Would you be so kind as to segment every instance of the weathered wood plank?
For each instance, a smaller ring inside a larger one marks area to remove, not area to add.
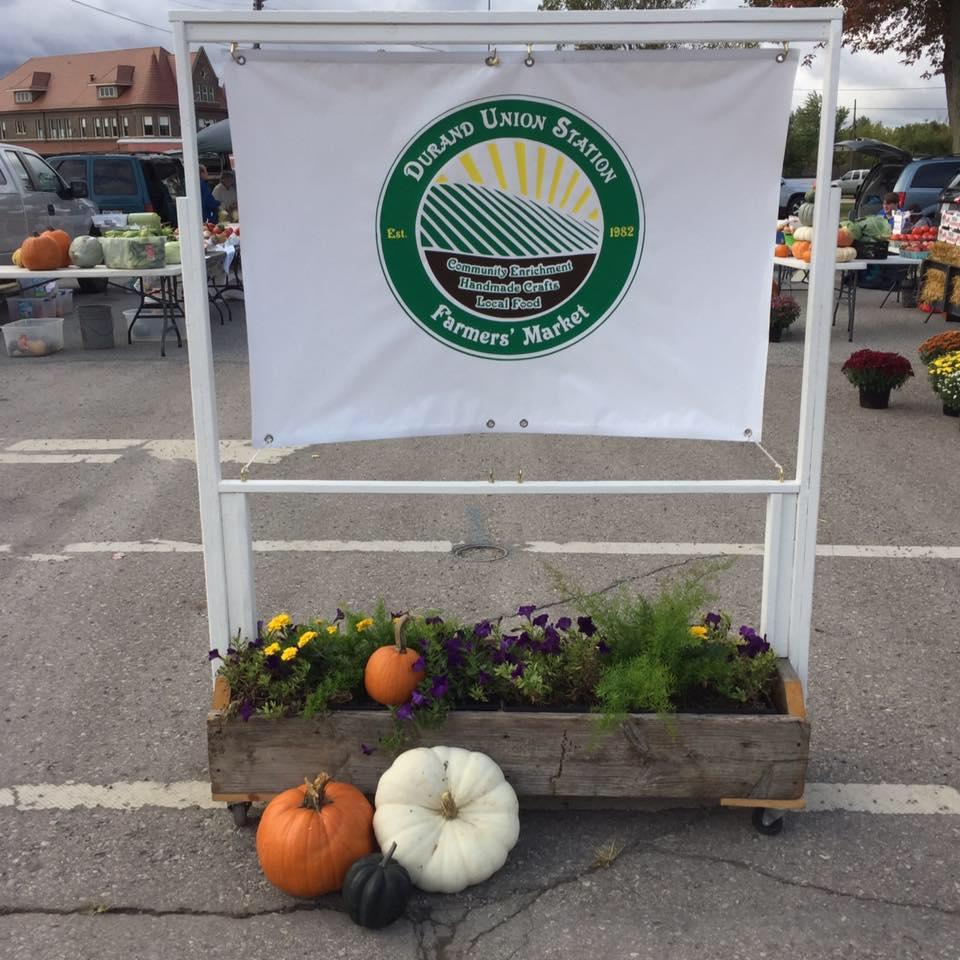
[[[450,744],[481,751],[494,758],[521,797],[718,799],[724,797],[791,799],[802,795],[809,749],[809,725],[802,717],[786,715],[631,715],[617,730],[598,736],[592,716],[574,713],[463,711],[451,714],[441,729],[425,731],[415,745]],[[337,711],[323,718],[274,721],[255,717],[246,722],[224,718],[222,711],[213,711],[208,718],[209,767],[214,796],[267,796],[289,787],[323,770],[372,794],[391,757],[380,748],[365,756],[360,744],[373,746],[392,728],[388,714],[377,711]]]

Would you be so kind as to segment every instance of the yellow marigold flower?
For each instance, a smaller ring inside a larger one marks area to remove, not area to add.
[[[326,631],[328,635],[334,635],[338,633],[338,628],[336,624],[331,624],[326,627]]]
[[[705,639],[708,634],[708,627],[701,625],[697,625],[689,627],[689,633],[693,636]]]
[[[297,647],[289,646],[282,651],[281,658],[282,661],[289,661],[293,659],[297,656],[298,652]]]
[[[271,656],[276,654],[280,652],[281,648],[279,643],[275,642],[264,648],[263,652],[265,656]]]
[[[271,619],[267,624],[267,629],[268,633],[272,633],[291,625],[292,621],[289,615],[285,613],[280,613]]]
[[[307,631],[299,637],[297,644],[298,648],[302,648],[312,640],[316,638],[319,635],[314,631]]]
[[[374,622],[373,618],[368,617],[361,620],[357,622],[355,628],[357,632],[362,632],[368,628],[373,626]]]

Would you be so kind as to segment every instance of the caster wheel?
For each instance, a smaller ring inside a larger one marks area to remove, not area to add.
[[[228,808],[232,815],[235,825],[239,828],[246,826],[247,822],[247,814],[251,804],[250,802],[228,803]]]
[[[762,834],[769,836],[775,836],[782,832],[784,825],[784,815],[783,811],[763,808],[754,808],[752,815],[752,823],[756,830]]]

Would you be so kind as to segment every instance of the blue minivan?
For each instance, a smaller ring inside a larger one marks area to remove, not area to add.
[[[183,165],[179,158],[162,154],[73,154],[49,157],[48,161],[67,182],[81,180],[87,184],[88,196],[104,212],[157,212],[164,223],[177,224],[175,199],[185,193]]]

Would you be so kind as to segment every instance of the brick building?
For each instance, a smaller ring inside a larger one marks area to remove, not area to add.
[[[174,55],[161,47],[142,48],[33,58],[0,79],[0,142],[18,143],[42,154],[89,152],[106,153],[124,149],[123,140],[139,140],[138,149],[173,149],[179,145],[163,141],[179,140],[181,134]],[[227,117],[226,98],[203,48],[192,56],[193,92],[199,128]]]

